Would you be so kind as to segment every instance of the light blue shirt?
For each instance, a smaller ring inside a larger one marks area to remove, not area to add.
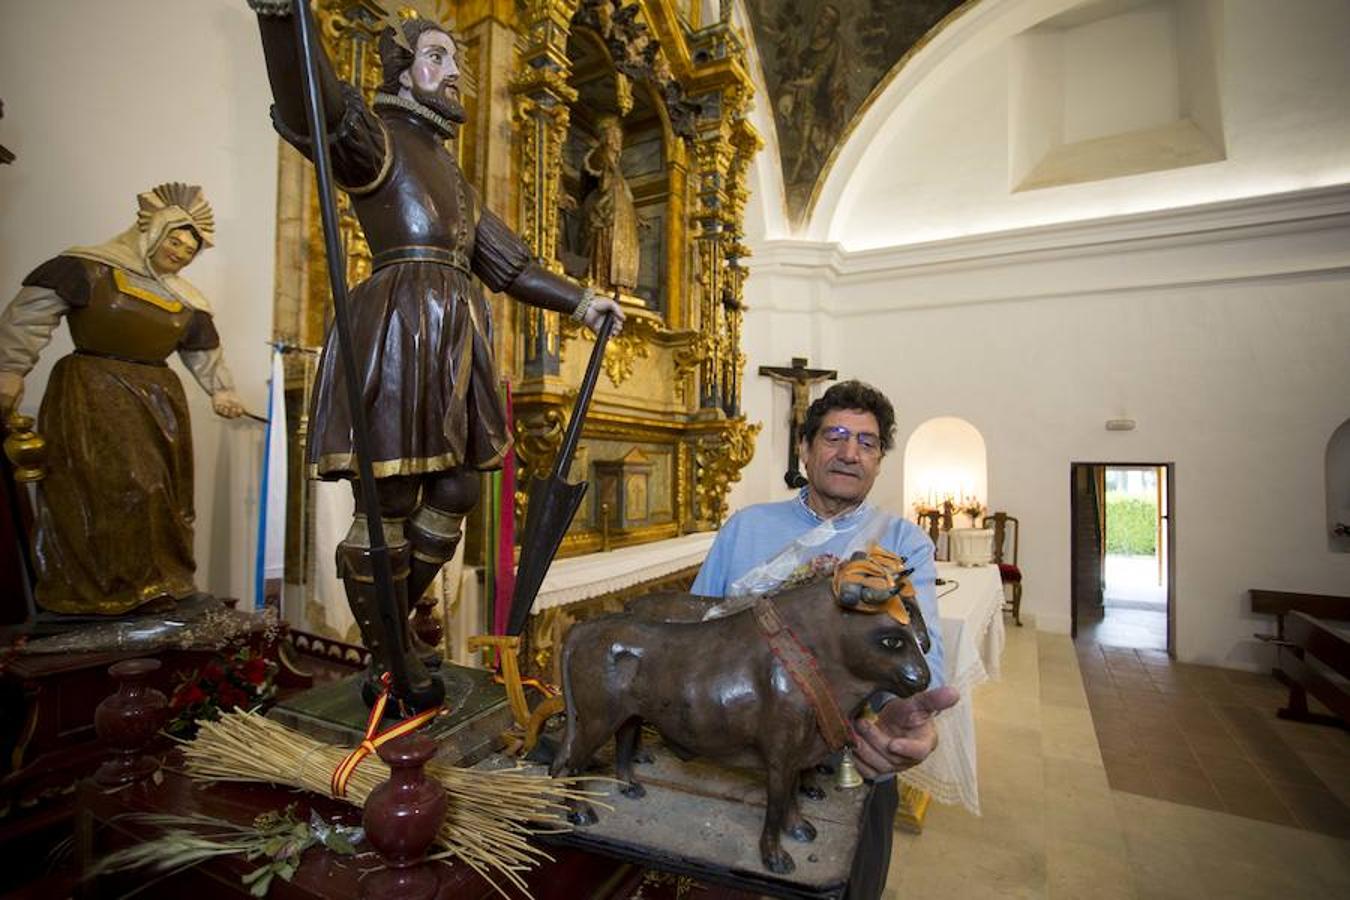
[[[691,588],[692,593],[703,596],[724,597],[732,585],[752,569],[777,555],[800,537],[818,527],[825,521],[806,505],[804,489],[796,498],[746,507],[735,514],[722,526]],[[927,535],[916,524],[883,512],[886,520],[877,542],[891,552],[904,558],[913,572],[911,578],[931,640],[931,647],[926,656],[931,672],[930,690],[946,683],[941,624],[936,600],[934,548]],[[832,553],[842,557],[859,527],[871,517],[875,509],[865,504],[854,510],[834,518],[833,523],[838,535],[813,549],[815,554]]]

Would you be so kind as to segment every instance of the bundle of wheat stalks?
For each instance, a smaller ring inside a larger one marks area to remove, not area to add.
[[[527,841],[527,834],[562,831],[569,827],[562,816],[567,799],[582,798],[595,802],[596,794],[580,789],[575,779],[553,778],[521,768],[487,771],[432,763],[425,767],[426,774],[444,787],[449,799],[446,817],[440,828],[436,842],[444,849],[433,857],[456,856],[504,892],[499,881],[491,876],[494,871],[530,895],[521,874],[550,856]],[[264,782],[328,794],[332,772],[348,751],[322,743],[255,713],[233,712],[214,722],[202,722],[198,737],[185,746],[188,774],[200,780]],[[373,789],[389,777],[389,767],[374,754],[363,759],[348,782],[346,801],[362,807]]]

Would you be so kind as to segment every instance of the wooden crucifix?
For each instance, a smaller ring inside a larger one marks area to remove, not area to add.
[[[792,393],[792,402],[789,425],[789,458],[784,480],[789,488],[796,489],[808,483],[799,468],[798,446],[799,431],[811,401],[811,386],[826,380],[835,380],[838,376],[836,370],[814,369],[807,368],[808,359],[804,357],[793,357],[791,367],[759,366],[759,374],[777,381],[790,383]]]

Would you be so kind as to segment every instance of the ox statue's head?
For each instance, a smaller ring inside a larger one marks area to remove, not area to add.
[[[903,559],[873,544],[868,553],[858,552],[837,567],[833,581],[833,591],[837,604],[845,610],[842,647],[845,663],[851,674],[902,696],[909,696],[927,689],[931,674],[924,654],[931,648],[931,640],[909,576],[912,572]]]

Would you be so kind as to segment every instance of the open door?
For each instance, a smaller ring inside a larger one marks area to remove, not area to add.
[[[1112,646],[1166,650],[1171,657],[1176,653],[1174,508],[1174,466],[1170,463],[1075,463],[1071,467],[1071,629],[1074,637]]]

